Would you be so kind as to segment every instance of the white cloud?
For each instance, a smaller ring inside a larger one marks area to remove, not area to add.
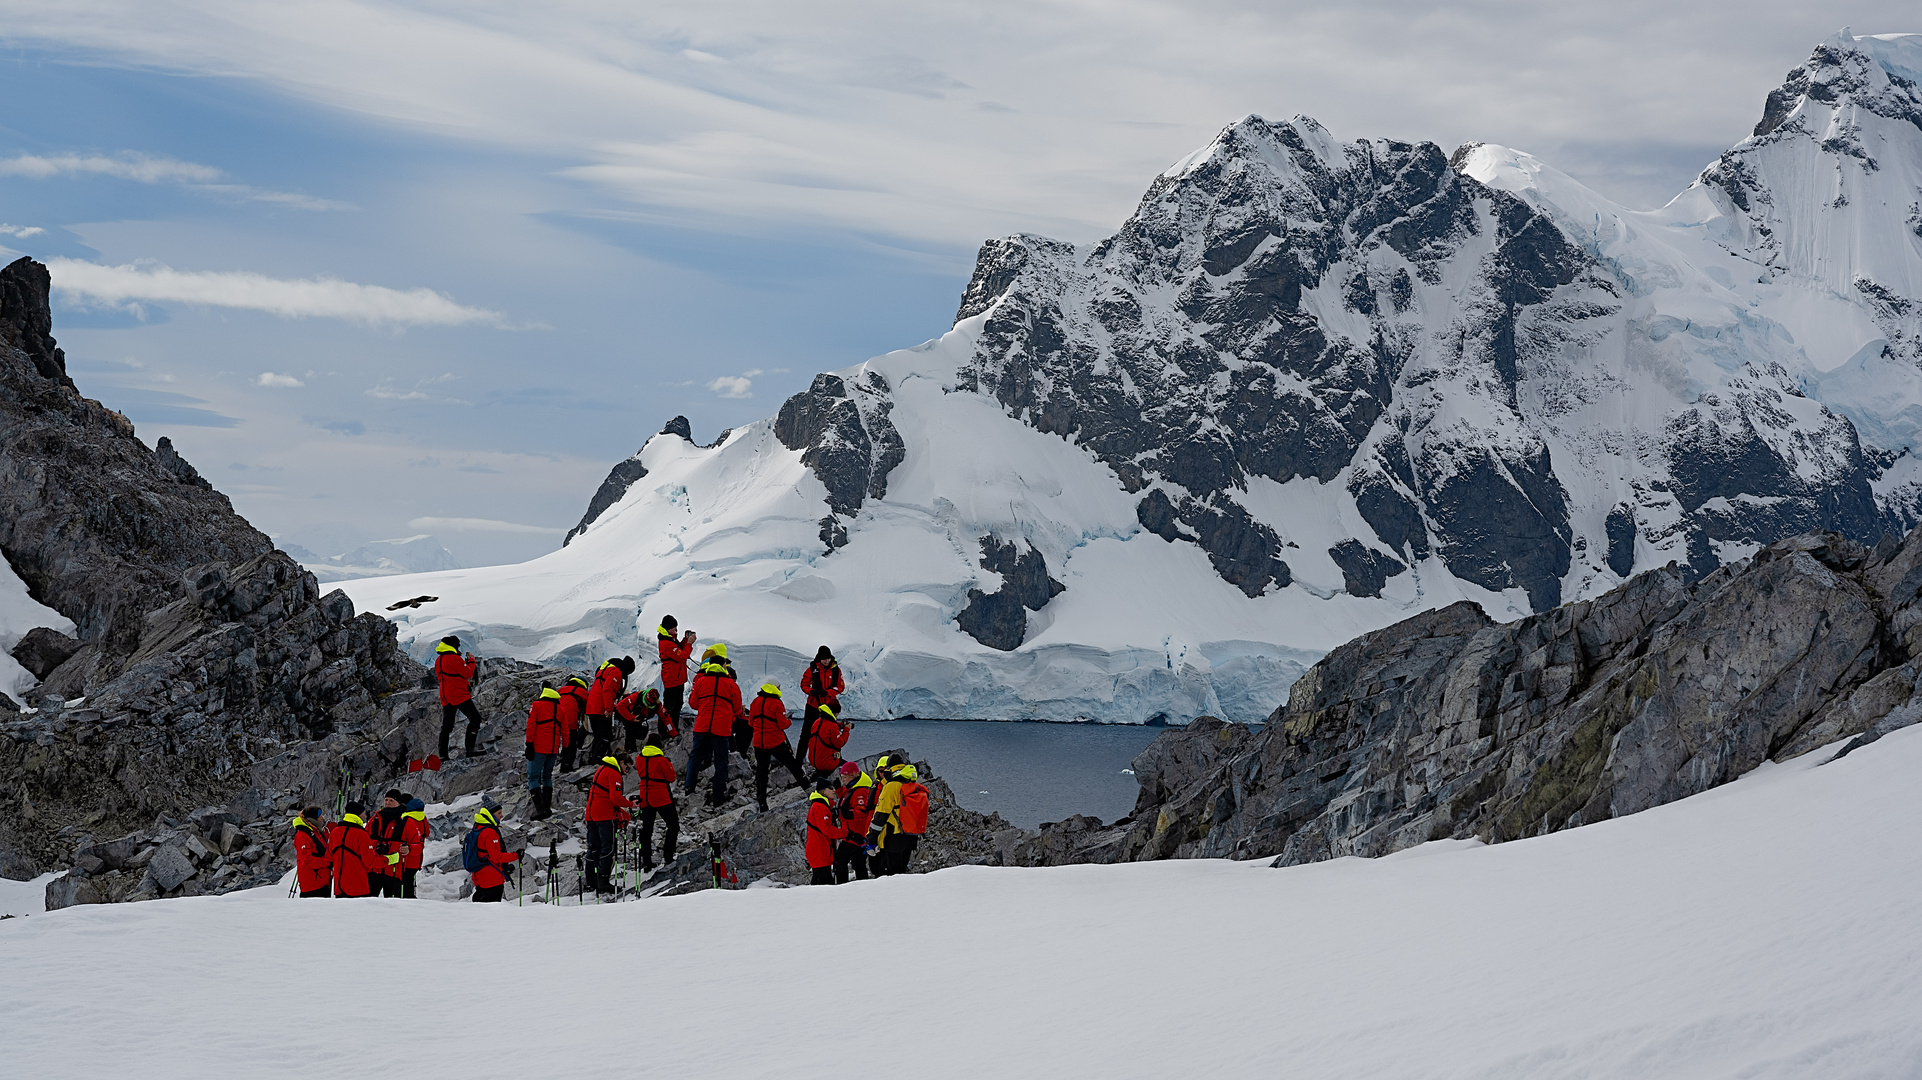
[[[505,327],[504,318],[497,312],[461,305],[443,294],[426,288],[400,290],[327,278],[278,279],[241,271],[198,272],[177,270],[159,264],[110,266],[77,260],[59,258],[47,260],[55,289],[112,305],[129,305],[143,302],[196,304],[263,311],[286,318],[326,317],[377,325],[481,325]]]
[[[491,519],[455,517],[416,517],[409,522],[409,528],[425,531],[480,532],[550,535],[564,532],[561,528],[537,526]]]
[[[9,224],[0,224],[0,235],[7,235],[22,238],[28,238],[45,233],[45,228],[34,226],[17,226]]]
[[[233,200],[262,202],[308,211],[335,211],[355,209],[351,204],[297,193],[268,190],[248,185],[222,182],[225,174],[219,168],[164,156],[124,151],[115,155],[66,153],[47,155],[23,154],[0,160],[0,176],[45,179],[95,176],[147,184],[176,184],[204,193]]]
[[[747,376],[720,376],[706,384],[706,388],[723,398],[734,399],[745,399],[751,397],[752,378]]]
[[[255,381],[255,385],[263,387],[296,388],[302,387],[306,384],[300,379],[291,374],[279,374],[271,372],[261,372]]]

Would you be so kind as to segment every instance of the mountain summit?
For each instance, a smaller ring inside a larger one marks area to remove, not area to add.
[[[750,650],[771,671],[798,668],[821,641],[844,659],[855,714],[1126,719],[1266,716],[1307,661],[1352,636],[1463,599],[1505,619],[1606,592],[1639,570],[1674,563],[1695,578],[1790,534],[1825,528],[1866,543],[1916,523],[1922,484],[1914,453],[1922,412],[1922,37],[1841,35],[1824,42],[1767,97],[1758,126],[1662,210],[1628,211],[1519,150],[1336,138],[1314,120],[1245,118],[1154,179],[1133,215],[1107,240],[1078,246],[1026,234],[984,243],[950,333],[817,379],[772,417],[697,447],[680,424],[616,467],[564,549],[528,564],[349,584],[362,607],[421,592],[443,597],[434,610],[403,615],[402,637],[419,650],[449,631],[526,658],[576,660],[638,649],[659,612]]]

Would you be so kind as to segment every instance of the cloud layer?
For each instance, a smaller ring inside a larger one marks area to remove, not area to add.
[[[55,290],[112,306],[145,303],[184,303],[261,311],[287,318],[335,318],[372,325],[505,326],[504,318],[497,312],[462,305],[442,294],[426,288],[400,290],[327,278],[279,279],[249,272],[219,271],[210,272],[182,271],[162,265],[105,265],[73,259],[55,258],[47,260]]]
[[[430,517],[413,518],[408,527],[425,531],[478,532],[509,533],[541,535],[553,535],[561,533],[561,529],[492,519],[457,517]]]

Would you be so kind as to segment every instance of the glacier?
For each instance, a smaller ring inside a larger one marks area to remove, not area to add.
[[[1182,723],[1201,713],[1258,722],[1282,702],[1293,679],[1332,645],[1439,605],[1470,599],[1501,620],[1610,590],[1638,570],[1675,561],[1699,575],[1790,533],[1828,528],[1868,542],[1915,525],[1922,506],[1922,182],[1922,36],[1841,34],[1822,42],[1765,101],[1762,122],[1663,209],[1627,210],[1524,152],[1499,146],[1339,140],[1312,119],[1243,119],[1154,179],[1133,216],[1110,238],[1081,246],[1024,234],[985,243],[950,332],[823,376],[770,417],[698,446],[679,417],[614,469],[561,549],[529,563],[340,582],[363,610],[424,594],[440,600],[390,615],[416,657],[449,632],[480,653],[587,666],[612,653],[648,660],[661,614],[731,647],[743,677],[793,680],[821,643],[847,667],[851,715]]]

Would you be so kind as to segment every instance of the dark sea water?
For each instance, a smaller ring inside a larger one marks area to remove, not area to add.
[[[1109,822],[1132,812],[1138,790],[1134,775],[1126,771],[1134,757],[1167,728],[1120,725],[915,719],[887,721],[856,721],[843,756],[852,759],[904,747],[913,759],[926,761],[950,785],[962,806],[980,812],[995,811],[1013,824],[1032,829],[1043,821],[1058,821],[1074,814],[1090,814]]]

